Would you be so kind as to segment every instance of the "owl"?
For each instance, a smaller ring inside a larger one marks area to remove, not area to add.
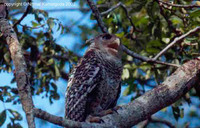
[[[121,76],[123,67],[120,54],[121,54],[120,42],[119,38],[114,35],[110,34],[102,34],[91,40],[91,44],[83,57],[78,64],[73,70],[70,76],[68,83],[65,99],[65,118],[75,121],[81,122],[85,121],[87,116],[97,114],[104,110],[106,110],[115,107],[120,93],[121,87],[120,83],[121,81]]]

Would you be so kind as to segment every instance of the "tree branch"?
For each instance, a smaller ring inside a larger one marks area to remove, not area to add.
[[[198,5],[193,4],[195,5],[186,5],[174,4],[167,2],[161,1],[163,0],[157,0],[160,2],[166,5],[175,7],[184,8],[190,8],[188,9],[193,8],[199,8],[200,6]]]
[[[105,124],[92,123],[82,122],[78,122],[66,119],[62,118],[64,117],[59,117],[48,113],[40,109],[34,108],[34,115],[39,118],[47,121],[57,125],[69,128],[114,128],[114,126]]]
[[[109,13],[115,10],[116,8],[121,7],[122,7],[122,8],[124,11],[126,16],[131,24],[132,28],[133,26],[133,31],[136,31],[141,32],[141,31],[137,29],[132,21],[131,17],[129,15],[128,11],[126,7],[123,3],[119,2],[119,3],[115,5],[106,11],[101,13],[101,15],[104,15]]]
[[[28,124],[29,128],[35,128],[34,118],[33,111],[33,103],[32,98],[30,85],[28,76],[27,71],[26,63],[23,55],[21,47],[17,38],[17,36],[13,29],[9,23],[10,22],[6,19],[5,19],[7,16],[6,11],[6,7],[4,3],[0,3],[0,31],[3,35],[4,39],[5,38],[11,54],[11,57],[13,61],[15,68],[16,76],[16,80],[20,98],[20,100],[22,104],[23,110],[25,111]]]
[[[174,45],[177,43],[181,42],[183,39],[190,35],[195,33],[196,32],[200,30],[200,26],[199,26],[195,28],[180,36],[175,38],[172,42],[159,53],[152,59],[155,60],[156,60],[161,56]]]
[[[121,4],[121,2],[118,3],[110,8],[106,11],[102,12],[101,15],[103,16],[113,11],[118,8]]]
[[[101,15],[97,7],[94,3],[93,1],[89,0],[87,0],[87,2],[91,9],[93,13],[95,18],[96,18],[97,22],[103,33],[108,33],[108,32],[107,28],[106,28],[101,16]]]
[[[144,62],[153,63],[165,65],[169,66],[178,67],[179,67],[179,65],[170,63],[163,62],[155,60],[152,59],[144,56],[142,56],[130,50],[123,45],[122,46],[122,50],[127,54],[133,57],[134,58],[138,59]]]
[[[31,4],[32,0],[28,0],[28,4],[29,3],[27,8],[25,12],[21,18],[13,25],[13,29],[14,28],[19,24],[20,24],[23,19],[27,16],[31,9],[32,8],[30,2]]]
[[[199,82],[200,82],[200,60],[196,59],[188,62],[179,68],[160,85],[153,89],[147,92],[143,95],[139,97],[132,102],[126,105],[122,106],[120,110],[117,110],[117,113],[105,116],[101,118],[106,124],[111,124],[118,127],[130,127],[150,117],[150,116],[163,108],[168,106],[175,102],[179,99],[184,95],[193,87]]]

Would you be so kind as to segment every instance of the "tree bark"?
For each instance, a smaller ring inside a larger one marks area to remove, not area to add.
[[[13,61],[15,68],[15,72],[17,85],[19,93],[20,100],[22,104],[23,110],[25,111],[28,124],[29,128],[35,128],[34,118],[33,107],[34,107],[32,99],[31,90],[28,76],[27,72],[27,68],[25,60],[23,55],[22,52],[20,44],[17,38],[17,36],[9,22],[6,18],[7,16],[7,7],[2,3],[0,3],[0,30],[3,35],[4,39],[5,38],[11,54],[11,57]]]

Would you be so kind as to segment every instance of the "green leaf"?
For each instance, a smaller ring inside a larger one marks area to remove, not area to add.
[[[135,91],[137,85],[133,83],[133,80],[129,80],[128,82],[127,80],[128,86],[125,90],[124,89],[123,96],[125,96],[132,94],[130,93],[134,91]]]
[[[118,33],[115,35],[121,38],[124,36],[124,32],[120,32],[122,33]]]
[[[148,43],[146,47],[146,51],[149,53],[157,53],[161,50],[158,49],[162,46],[162,43],[158,40],[154,40],[149,42]]]
[[[10,63],[10,54],[11,53],[7,52],[4,54],[4,58],[7,63]]]
[[[49,59],[47,63],[48,65],[52,65],[54,63],[54,59],[52,58],[50,59]]]
[[[166,112],[167,111],[167,107],[164,108],[160,110],[163,112]]]
[[[40,24],[37,23],[33,21],[30,22],[32,22],[32,26],[35,27],[39,26]]]
[[[129,78],[130,74],[129,75],[129,70],[127,69],[123,69],[122,78],[122,80],[127,79]]]
[[[200,10],[196,10],[189,14],[191,16],[191,18],[198,17],[200,16]]]
[[[149,18],[145,16],[141,18],[136,22],[135,23],[136,26],[141,26],[139,25],[144,26],[145,23],[146,25],[149,21]]]
[[[48,19],[47,21],[47,25],[48,24],[50,29],[52,29],[54,27],[55,23],[53,20],[54,19]]]
[[[182,19],[178,18],[180,17],[175,17],[175,16],[171,18],[172,23],[176,25],[179,24],[181,24],[182,23]]]
[[[0,114],[0,125],[1,127],[4,123],[6,119],[6,110],[3,110]]]
[[[38,74],[37,78],[39,79],[42,78],[42,74],[41,70]]]
[[[55,75],[56,79],[61,76],[60,73],[59,69],[58,68],[56,64],[54,67],[55,71]]]
[[[184,109],[183,107],[180,111],[180,118],[183,118],[184,116]]]
[[[148,0],[134,0],[134,1],[131,5],[132,9],[136,11],[140,11],[142,8],[143,7],[144,7],[147,1]]]
[[[129,86],[124,90],[123,95],[124,96],[126,96],[130,94],[131,93],[130,86]]]

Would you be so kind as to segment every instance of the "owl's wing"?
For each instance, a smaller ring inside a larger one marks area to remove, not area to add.
[[[97,67],[97,65],[89,63],[86,63],[82,62],[76,69],[73,74],[69,81],[68,86],[67,93],[66,93],[65,116],[67,118],[76,121],[84,121],[86,117],[85,113],[86,109],[86,106],[87,96],[96,86],[100,80],[101,79],[100,68],[101,67]]]

